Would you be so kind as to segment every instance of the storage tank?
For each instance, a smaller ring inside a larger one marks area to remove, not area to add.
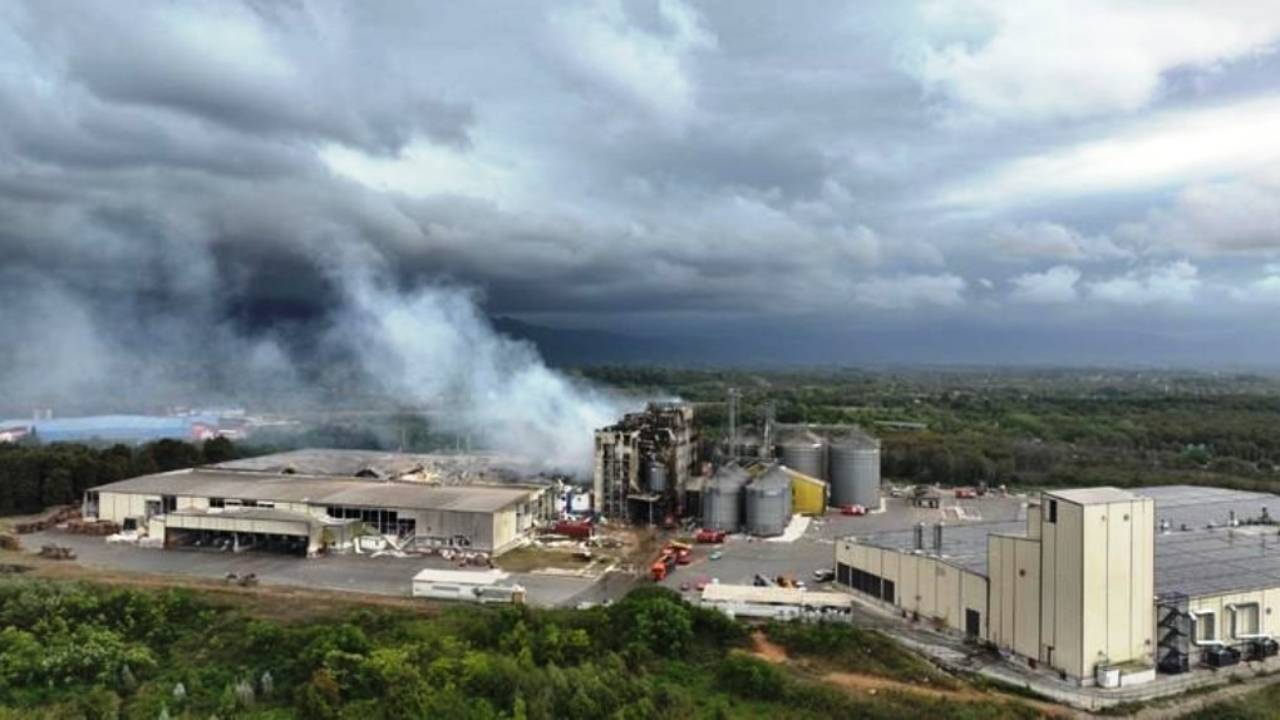
[[[750,479],[743,470],[735,466],[721,467],[707,483],[701,499],[703,523],[703,527],[730,532],[738,532],[742,524],[742,488]]]
[[[754,480],[745,490],[746,499],[745,506],[746,531],[754,535],[763,536],[776,536],[784,533],[791,519],[791,479],[779,468],[775,466]]]
[[[791,469],[818,479],[827,480],[827,443],[820,437],[810,432],[806,431],[786,437],[780,444],[782,463]]]
[[[664,463],[654,461],[650,461],[646,466],[646,486],[649,492],[660,494],[665,493],[667,489],[667,469]]]
[[[833,506],[860,505],[869,508],[880,507],[880,444],[878,440],[864,434],[860,434],[839,439],[830,445],[830,502]]]

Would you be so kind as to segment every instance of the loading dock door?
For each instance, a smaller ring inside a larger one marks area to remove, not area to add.
[[[882,584],[882,597],[885,602],[892,604],[895,602],[895,585],[894,581],[888,580],[884,580]]]
[[[966,609],[965,626],[965,632],[967,637],[974,638],[978,638],[980,634],[981,622],[981,617],[980,612],[972,609]]]

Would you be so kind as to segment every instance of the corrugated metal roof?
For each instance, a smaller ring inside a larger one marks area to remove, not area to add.
[[[1130,498],[1153,498],[1156,522],[1167,520],[1173,531],[1155,534],[1155,589],[1157,594],[1175,592],[1191,596],[1214,595],[1267,587],[1280,587],[1280,527],[1269,525],[1244,525],[1233,529],[1226,526],[1233,512],[1239,521],[1259,517],[1265,507],[1280,520],[1280,495],[1193,486],[1160,486],[1135,489]],[[1025,537],[1025,520],[947,526],[944,531],[943,560],[958,567],[987,576],[987,540],[992,533]],[[865,544],[908,552],[914,543],[912,529],[876,533],[857,539]],[[1061,496],[1061,491],[1045,494]]]
[[[515,458],[486,453],[450,454],[432,454],[307,448],[230,461],[211,466],[221,470],[276,473],[288,471],[305,475],[336,476],[354,477],[363,471],[373,471],[378,477],[387,478],[420,471],[427,475],[466,478],[473,478],[496,472],[502,469],[516,470],[528,464]]]
[[[1104,504],[1114,502],[1123,502],[1143,499],[1142,497],[1130,491],[1117,488],[1116,487],[1098,487],[1045,491],[1045,495],[1062,499],[1079,505]]]
[[[94,491],[155,495],[176,495],[284,502],[304,502],[316,505],[335,505],[466,512],[494,512],[526,500],[542,490],[535,488],[486,485],[437,486],[406,482],[396,482],[301,475],[287,475],[195,469],[137,477],[97,487]]]

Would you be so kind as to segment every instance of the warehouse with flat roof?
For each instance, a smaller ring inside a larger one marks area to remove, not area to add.
[[[1104,488],[1047,491],[1027,506],[1024,520],[948,527],[938,525],[843,539],[836,544],[837,582],[911,617],[931,620],[939,626],[984,641],[1083,684],[1135,683],[1154,678],[1155,671],[1181,673],[1198,664],[1220,665],[1274,653],[1280,630],[1280,577],[1280,536],[1267,508],[1280,500],[1276,495],[1186,486],[1128,489]]]
[[[303,456],[292,453],[128,479],[93,488],[85,495],[85,516],[107,520],[164,539],[166,546],[214,542],[220,545],[274,547],[309,555],[325,550],[347,550],[359,534],[384,535],[398,547],[449,547],[497,554],[508,549],[554,512],[551,484],[471,482],[476,477],[443,476],[438,466],[428,478],[421,459],[397,458],[397,454],[307,450]]]

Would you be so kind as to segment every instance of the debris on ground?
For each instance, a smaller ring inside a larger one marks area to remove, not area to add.
[[[120,532],[119,524],[109,520],[94,520],[72,519],[63,524],[59,524],[59,528],[71,534],[99,536],[106,536],[116,534]]]
[[[42,515],[30,520],[13,523],[13,530],[19,534],[29,534],[43,531],[58,525],[81,517],[81,509],[77,506],[62,506],[50,510]]]
[[[42,545],[39,555],[45,558],[57,560],[74,560],[76,557],[74,550],[70,547],[53,544]]]

